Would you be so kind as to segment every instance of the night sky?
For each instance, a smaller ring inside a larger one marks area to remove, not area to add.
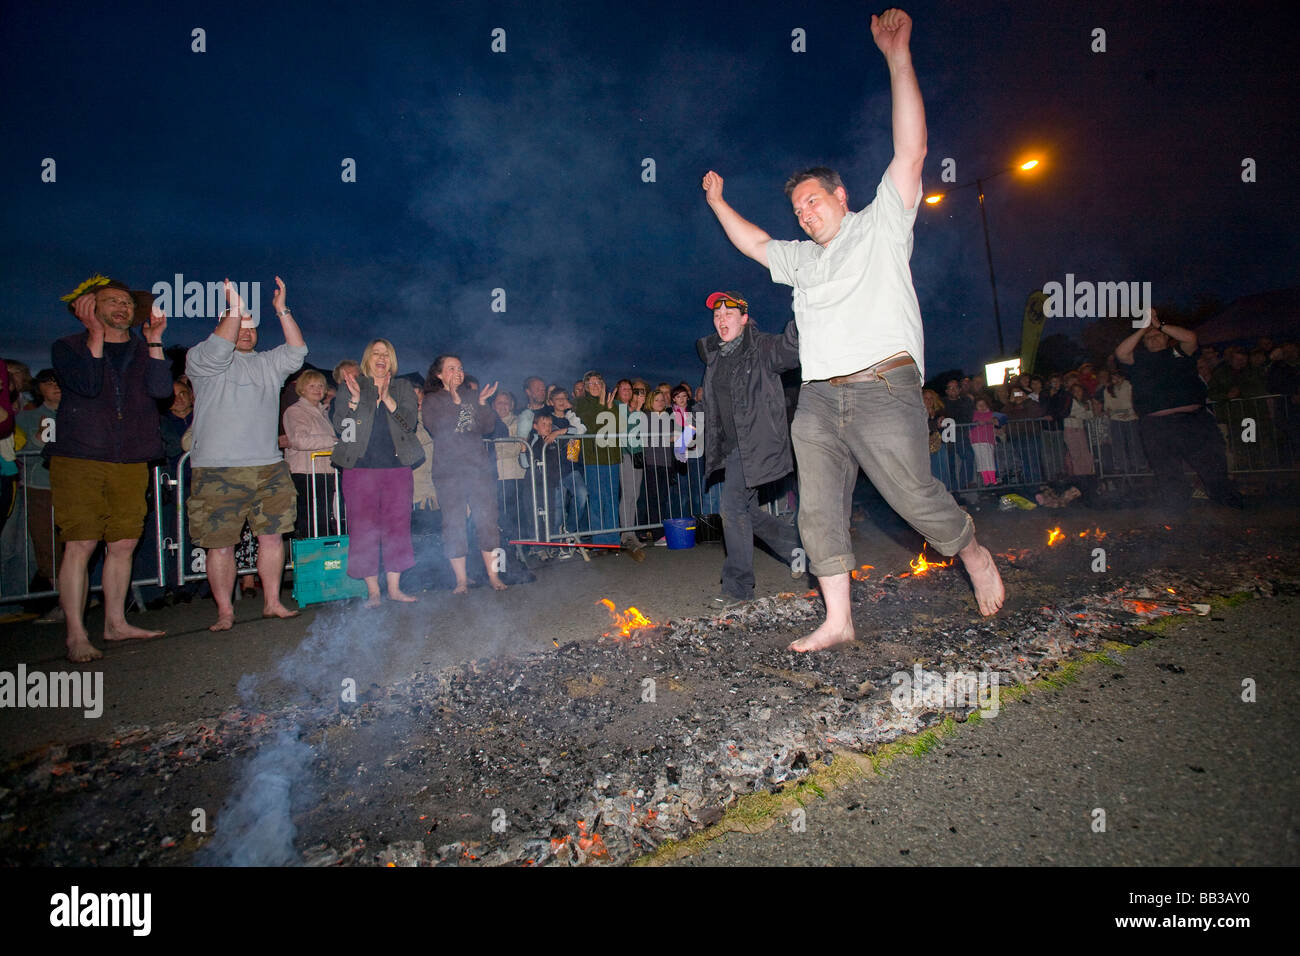
[[[740,290],[760,328],[776,331],[791,317],[789,291],[732,248],[704,202],[700,177],[714,167],[734,208],[778,238],[802,238],[781,188],[791,171],[820,162],[840,169],[854,210],[870,199],[891,156],[888,72],[869,35],[870,7],[852,3],[439,4],[8,4],[0,15],[4,306],[0,316],[0,354],[44,368],[53,339],[81,329],[57,298],[96,270],[146,289],[181,272],[187,280],[262,282],[263,348],[283,341],[269,303],[275,274],[281,275],[317,366],[329,368],[379,334],[394,341],[402,372],[423,371],[439,351],[459,353],[470,373],[518,392],[526,373],[569,383],[590,367],[618,376],[700,380],[693,340],[712,329],[702,300],[714,289]],[[958,184],[1035,155],[1043,164],[1034,174],[1005,174],[987,185],[987,210],[1007,347],[1016,349],[1026,296],[1048,280],[1151,281],[1156,302],[1188,304],[1205,293],[1223,300],[1298,284],[1295,33],[1280,29],[1285,5],[1059,3],[911,3],[913,56],[928,114],[927,194],[939,189],[943,159],[955,159]],[[912,267],[925,325],[928,369],[975,366],[998,355],[976,190],[964,189],[918,214]],[[212,329],[209,319],[173,318],[165,342],[193,345]],[[1078,319],[1050,321],[1045,332],[1079,333]],[[343,159],[356,160],[356,182],[341,181]],[[205,29],[206,53],[192,52],[194,28]],[[1254,159],[1257,182],[1242,182],[1243,159]],[[506,312],[492,312],[493,289],[505,289]],[[1105,29],[1106,53],[1092,52],[1094,29]],[[505,30],[506,53],[492,52],[494,29]],[[44,159],[55,159],[55,182],[42,182]],[[793,52],[794,30],[804,31],[807,52]],[[645,158],[653,158],[655,182],[642,181]]]

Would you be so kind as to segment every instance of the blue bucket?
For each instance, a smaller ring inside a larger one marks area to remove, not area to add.
[[[693,518],[670,518],[663,521],[668,549],[689,549],[694,547],[695,541],[695,527]]]

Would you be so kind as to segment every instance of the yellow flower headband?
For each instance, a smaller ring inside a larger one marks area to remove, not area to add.
[[[70,303],[74,301],[82,295],[90,291],[109,284],[115,280],[97,273],[76,287],[71,293],[61,296],[60,300],[66,303]]]

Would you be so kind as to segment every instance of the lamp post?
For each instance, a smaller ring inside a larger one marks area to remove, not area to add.
[[[969,182],[953,187],[953,191],[973,186],[977,187],[978,197],[989,272],[1000,356],[1006,354],[998,301],[985,204],[984,183],[1005,173],[1015,170],[1029,171],[1039,166],[1039,160],[1034,159],[996,171],[989,176],[979,177]],[[926,204],[935,205],[945,197],[944,192],[925,197]]]

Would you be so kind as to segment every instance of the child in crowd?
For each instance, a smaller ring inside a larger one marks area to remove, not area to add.
[[[970,441],[974,454],[977,469],[980,473],[983,483],[987,487],[997,483],[997,475],[995,463],[994,444],[996,440],[995,417],[986,399],[981,397],[977,399],[974,405],[975,410],[972,417],[974,423],[970,431]]]

